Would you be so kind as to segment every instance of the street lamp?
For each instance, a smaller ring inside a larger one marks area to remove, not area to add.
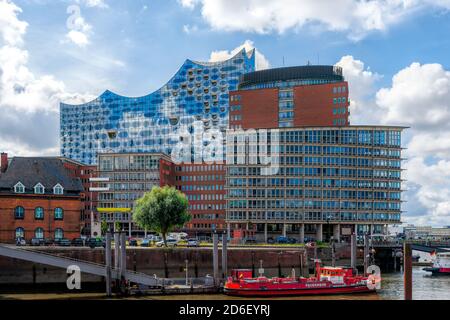
[[[108,191],[110,190],[109,186],[105,187],[93,187],[92,184],[94,182],[110,182],[109,177],[92,177],[92,173],[91,172],[91,176],[89,179],[90,185],[89,189],[90,193],[90,207],[91,229],[90,227],[91,234],[91,238],[96,237],[95,232],[95,230],[101,230],[101,226],[99,221],[94,221],[94,216],[92,198],[92,192],[103,192]]]

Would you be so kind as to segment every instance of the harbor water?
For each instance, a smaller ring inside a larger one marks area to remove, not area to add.
[[[403,272],[382,274],[382,285],[381,290],[374,294],[361,294],[341,295],[319,296],[313,296],[274,298],[258,298],[258,300],[277,299],[306,300],[310,299],[323,300],[403,300]],[[422,270],[423,267],[413,267],[413,300],[450,300],[450,276],[432,276],[428,273]],[[18,293],[12,292],[6,292],[0,293],[0,299],[18,299],[20,300],[37,299],[105,299],[104,292],[89,292],[85,291],[81,292],[58,293],[22,292]],[[162,300],[169,300],[173,299],[182,300],[218,300],[245,299],[247,298],[232,297],[221,294],[200,294],[190,295],[166,295],[144,296],[134,296],[123,298],[112,298],[116,299]]]

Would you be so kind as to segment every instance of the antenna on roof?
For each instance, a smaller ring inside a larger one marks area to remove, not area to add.
[[[285,59],[283,55],[282,62],[284,68],[285,65]]]
[[[320,57],[318,52],[317,55],[317,64],[320,65]]]

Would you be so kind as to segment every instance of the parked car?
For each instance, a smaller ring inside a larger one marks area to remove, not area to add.
[[[133,239],[135,238],[131,239],[128,241],[128,245],[131,246],[138,246],[138,244],[137,239]]]
[[[199,241],[196,239],[188,239],[187,242],[187,247],[198,247],[199,245]]]
[[[275,242],[275,240],[271,237],[270,237],[267,239],[267,243],[270,244],[276,243]]]
[[[32,246],[39,246],[44,244],[44,239],[38,238],[32,238],[30,243],[31,243]]]
[[[151,244],[151,240],[147,238],[145,238],[141,241],[140,246],[143,247],[149,247]]]
[[[255,238],[245,238],[244,241],[245,244],[256,244],[257,242]]]
[[[19,246],[25,246],[26,244],[26,240],[24,238],[20,237],[16,239],[16,245]]]
[[[72,246],[84,246],[84,240],[81,238],[74,238],[71,243]]]
[[[58,244],[59,246],[63,246],[66,247],[71,246],[71,242],[70,240],[66,238],[61,238],[63,239],[59,239]]]
[[[102,239],[98,238],[88,238],[88,240],[86,242],[86,246],[89,246],[91,248],[102,247],[106,247],[106,245],[104,241]]]
[[[276,243],[281,244],[285,244],[289,243],[289,239],[287,237],[283,236],[278,236],[275,241]]]
[[[46,238],[45,240],[44,238],[44,245],[47,246],[51,246],[55,244],[54,240],[50,238]]]
[[[178,240],[174,239],[166,239],[166,243],[168,247],[176,247],[178,244]],[[164,246],[164,241],[160,241],[156,243],[157,248],[158,247],[160,247]]]

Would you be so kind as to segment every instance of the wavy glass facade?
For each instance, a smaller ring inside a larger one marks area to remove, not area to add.
[[[306,235],[321,241],[325,238],[347,236],[354,232],[360,233],[364,232],[383,233],[387,225],[400,223],[401,211],[401,139],[402,127],[366,126],[351,126],[347,127],[314,127],[278,129],[279,141],[267,148],[276,153],[279,165],[277,175],[264,175],[262,159],[256,160],[255,154],[248,151],[262,148],[255,139],[240,139],[241,143],[235,142],[235,147],[228,145],[226,176],[227,204],[226,221],[230,229],[253,229],[261,239],[267,240],[268,236],[288,235],[303,241]],[[229,159],[242,159],[232,164]],[[247,134],[243,131],[239,134]]]
[[[247,72],[255,71],[255,53],[253,49],[247,53],[244,49],[228,60],[209,63],[186,60],[174,76],[160,89],[146,96],[133,98],[121,96],[109,91],[105,92],[93,101],[79,105],[60,104],[60,143],[62,156],[88,164],[95,164],[97,160],[97,154],[109,152],[162,152],[170,155],[173,147],[180,140],[179,129],[185,125],[191,134],[193,130],[192,125],[194,121],[202,121],[205,130],[218,129],[224,132],[228,126],[228,111],[229,91],[237,89],[240,76]]]

